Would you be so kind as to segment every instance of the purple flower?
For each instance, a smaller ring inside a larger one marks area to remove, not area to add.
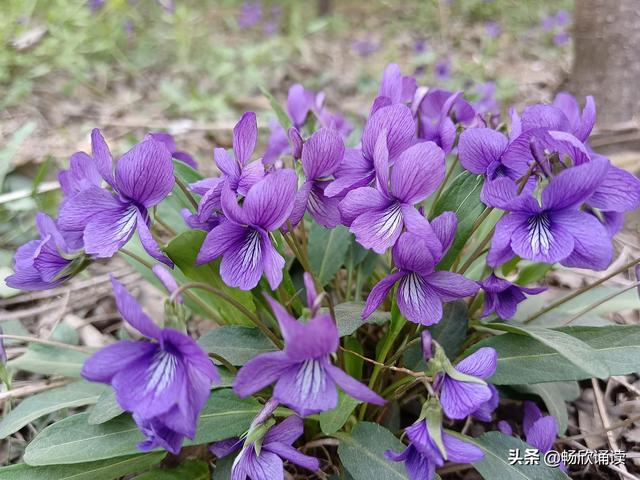
[[[290,152],[290,148],[289,139],[287,133],[277,120],[273,119],[269,124],[270,134],[265,152],[262,159],[264,165],[269,165],[273,164],[283,155]]]
[[[606,159],[596,158],[591,162],[564,170],[552,179],[542,192],[540,202],[529,193],[517,194],[515,183],[508,179],[500,178],[485,185],[481,196],[484,203],[510,212],[498,221],[486,262],[491,266],[500,265],[516,255],[535,262],[553,263],[558,262],[565,266],[600,270],[609,266],[612,256],[612,248],[607,231],[595,217],[578,209],[596,191],[610,166]]]
[[[458,372],[470,377],[484,380],[492,376],[495,372],[497,364],[497,352],[492,348],[484,346],[458,363],[454,368],[456,372],[445,372],[439,374],[434,384],[435,388],[440,391],[440,401],[445,415],[452,419],[462,419],[470,415],[478,416],[482,421],[490,421],[492,412],[498,405],[498,396],[495,388],[483,382],[474,382],[472,378],[464,379],[456,378]]]
[[[259,23],[262,17],[262,6],[261,2],[255,1],[247,1],[242,4],[237,20],[238,26],[242,29],[247,29],[252,27]]]
[[[364,128],[362,138],[362,149],[347,148],[345,152],[345,157],[341,166],[335,174],[336,179],[324,189],[327,196],[342,196],[353,189],[371,184],[375,178],[374,159],[375,146],[381,134],[386,135],[386,143],[388,152],[389,162],[393,162],[399,154],[412,145],[415,134],[415,125],[410,109],[404,105],[399,104],[378,108],[369,118]]]
[[[338,330],[333,320],[328,314],[316,314],[307,323],[301,323],[294,318],[278,303],[270,297],[265,295],[279,323],[285,342],[285,350],[257,355],[238,371],[233,387],[234,392],[242,398],[251,395],[274,383],[273,398],[292,409],[301,417],[335,409],[338,399],[337,384],[346,393],[356,399],[377,405],[384,405],[384,399],[331,363],[331,354],[335,352],[339,345]],[[315,295],[313,291],[311,278],[306,273],[305,280],[308,294],[311,298],[310,306],[315,304]]]
[[[508,422],[504,420],[500,420],[497,424],[498,428],[500,432],[506,435],[512,436],[513,434],[513,430]]]
[[[405,227],[411,232],[428,223],[415,207],[435,191],[444,179],[445,171],[444,151],[432,142],[422,142],[409,147],[398,155],[389,175],[389,162],[392,150],[387,146],[388,137],[383,131],[377,140],[374,153],[375,171],[377,179],[376,187],[363,187],[350,191],[340,203],[340,210],[343,222],[350,227],[350,231],[354,233],[358,242],[366,248],[382,253],[395,244]]]
[[[317,471],[320,467],[318,459],[301,453],[292,446],[293,442],[303,434],[304,426],[301,418],[294,415],[287,418],[280,423],[270,428],[261,440],[259,449],[254,442],[248,442],[243,446],[241,440],[233,439],[213,444],[210,449],[217,457],[221,458],[230,454],[242,447],[241,452],[235,460],[231,471],[231,480],[271,480],[283,478],[283,459],[311,471]]]
[[[555,17],[552,15],[547,15],[542,18],[540,23],[540,27],[543,31],[548,32],[552,31],[554,29],[556,21]]]
[[[487,36],[491,38],[495,38],[499,37],[502,31],[500,26],[498,22],[494,21],[487,21],[484,25],[484,29]]]
[[[557,435],[557,424],[554,416],[543,416],[537,405],[531,401],[525,401],[524,404],[523,430],[526,438],[526,442],[538,449],[541,453],[545,453],[552,449]]]
[[[360,39],[353,42],[352,47],[357,54],[362,57],[367,57],[371,55],[376,52],[380,48],[380,44],[369,39]]]
[[[70,169],[61,171],[58,175],[58,179],[65,199],[70,197],[83,190],[93,186],[100,187],[102,180],[95,163],[90,156],[83,152],[76,152],[70,158]]]
[[[483,318],[495,313],[500,318],[505,320],[511,318],[515,315],[518,304],[526,299],[525,293],[531,295],[539,294],[547,289],[545,288],[531,288],[525,287],[512,283],[505,279],[497,277],[493,272],[487,277],[480,284],[485,294],[484,299]]]
[[[214,160],[221,173],[220,178],[211,178],[199,181],[191,185],[193,191],[202,195],[195,218],[191,223],[196,224],[219,223],[222,210],[221,199],[222,190],[229,188],[232,192],[246,196],[250,188],[264,178],[264,167],[261,160],[250,161],[256,147],[258,136],[257,121],[255,113],[246,111],[234,127],[232,143],[234,155],[232,157],[225,148],[214,148]]]
[[[170,295],[177,290],[178,290],[179,286],[175,279],[168,269],[164,265],[158,264],[152,267],[152,271]],[[182,304],[182,296],[178,295],[175,300]]]
[[[571,38],[569,33],[567,32],[560,32],[556,34],[555,34],[553,38],[553,44],[557,46],[561,46],[567,44]]]
[[[89,8],[91,12],[95,14],[96,13],[104,7],[106,0],[89,0],[87,3]]]
[[[223,280],[229,286],[249,290],[255,287],[264,273],[272,289],[276,290],[282,279],[282,270],[285,264],[284,259],[273,246],[269,233],[278,229],[284,224],[291,214],[297,189],[297,176],[293,170],[281,169],[268,174],[265,178],[254,185],[247,193],[242,206],[237,203],[236,195],[227,183],[222,192],[222,210],[227,218],[208,233],[197,256],[197,264],[201,265],[221,256],[220,273]]]
[[[451,75],[451,61],[447,58],[441,58],[436,64],[434,68],[434,74],[437,80],[441,82],[447,81]]]
[[[405,103],[411,102],[417,89],[416,78],[409,76],[403,76],[398,65],[392,63],[385,68],[379,90],[378,96],[388,98],[392,104]]]
[[[433,220],[431,224],[433,232],[426,232],[420,235],[408,232],[401,235],[392,252],[393,260],[398,271],[392,273],[379,282],[371,291],[367,299],[361,317],[366,320],[382,303],[395,284],[399,282],[397,296],[399,310],[409,321],[425,325],[431,325],[442,320],[442,303],[476,294],[478,287],[476,283],[458,274],[446,271],[436,271],[435,267],[446,253],[454,239],[457,222],[453,212],[446,212]]]
[[[117,401],[124,410],[131,412],[136,423],[147,439],[137,447],[144,451],[162,447],[177,455],[185,437],[194,438],[199,415],[209,395],[212,382],[219,383],[220,379],[215,366],[194,340],[178,330],[158,327],[142,310],[130,293],[116,280],[112,278],[114,294],[118,309],[125,320],[143,335],[154,341],[134,341],[124,340],[108,346],[93,354],[85,363],[81,374],[87,380],[110,384],[115,391]]]
[[[405,467],[410,480],[432,480],[435,476],[436,469],[444,465],[445,459],[429,433],[426,420],[420,420],[404,430],[411,444],[404,451],[398,454],[392,451],[385,451],[385,457],[390,460],[405,463]],[[446,460],[457,463],[471,463],[481,460],[484,456],[483,452],[476,446],[461,440],[446,433],[442,432],[441,437],[447,456]]]
[[[170,193],[174,185],[173,167],[169,150],[161,143],[150,137],[136,145],[116,162],[114,173],[112,155],[98,128],[92,131],[92,158],[98,171],[102,177],[111,187],[112,191],[93,185],[86,188],[66,200],[61,207],[59,221],[61,229],[69,231],[82,232],[85,252],[99,258],[110,257],[129,241],[136,230],[145,249],[152,257],[170,266],[174,265],[161,251],[149,228],[149,208],[158,204]]]
[[[334,129],[322,128],[314,133],[304,144],[302,148],[302,167],[306,180],[299,189],[291,216],[291,222],[294,226],[298,224],[306,211],[321,225],[327,228],[333,228],[340,224],[339,198],[326,196],[323,192],[342,162],[345,150],[343,141],[339,133]]]
[[[153,132],[148,134],[155,140],[160,142],[164,144],[167,149],[172,153],[172,157],[185,163],[195,169],[199,168],[198,167],[197,163],[193,157],[188,153],[183,151],[179,151],[172,135],[162,132]]]
[[[67,235],[60,231],[56,222],[44,213],[40,212],[36,214],[36,226],[40,235],[40,239],[30,241],[18,248],[14,258],[14,273],[6,278],[6,283],[9,287],[24,290],[44,290],[52,288],[62,283],[86,266],[85,260],[80,251],[76,250],[68,240]]]
[[[571,21],[571,14],[566,10],[559,10],[555,15],[555,24],[560,27],[568,25]]]
[[[530,123],[537,124],[542,127],[560,127],[553,129],[565,131],[572,134],[581,141],[586,141],[590,134],[595,124],[596,118],[596,109],[595,102],[592,96],[587,96],[584,109],[580,112],[580,107],[576,99],[570,94],[566,92],[560,92],[555,96],[552,106],[563,114],[565,118],[562,118],[558,113],[547,108],[547,112],[539,111],[542,115],[537,119],[527,119],[527,110],[523,113],[523,117]],[[558,120],[548,123],[543,121],[544,115],[553,118],[557,116]]]
[[[438,89],[428,90],[421,88],[416,91],[413,102],[412,109],[419,119],[419,127],[418,136],[422,139],[435,142],[439,146],[448,154],[452,151],[456,137],[456,124],[460,123],[468,127],[474,125],[477,121],[477,115],[474,109],[467,101],[462,98],[462,92],[455,93]]]

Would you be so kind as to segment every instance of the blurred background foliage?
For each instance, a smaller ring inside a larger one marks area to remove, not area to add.
[[[309,89],[326,91],[329,108],[347,115],[355,125],[361,124],[386,63],[399,62],[405,74],[413,73],[422,85],[465,90],[467,97],[487,111],[504,113],[508,105],[549,99],[565,78],[570,65],[571,0],[520,1],[516,0],[337,1],[131,0],[2,0],[0,23],[0,233],[0,279],[6,275],[16,246],[33,236],[33,215],[37,209],[53,212],[58,201],[55,176],[75,150],[87,150],[90,128],[102,127],[115,153],[122,153],[148,131],[167,130],[176,136],[179,147],[195,154],[206,172],[212,170],[211,147],[229,142],[229,131],[241,111],[257,110],[262,128],[274,117],[259,87],[265,87],[283,102],[292,83],[301,82]]]

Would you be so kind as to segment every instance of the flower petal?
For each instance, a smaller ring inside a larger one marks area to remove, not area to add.
[[[273,392],[273,397],[292,409],[302,417],[333,409],[337,406],[338,395],[334,380],[327,374],[323,361],[316,359],[308,359],[290,368],[279,377]]]
[[[457,228],[457,217],[455,213],[447,210],[432,220],[431,223],[432,229],[442,245],[442,250],[443,254],[446,253],[454,241]]]
[[[321,128],[314,133],[304,144],[302,151],[302,167],[307,180],[314,180],[318,178],[327,177],[335,173],[343,159],[345,149],[343,140],[339,133],[335,130],[327,128]]]
[[[481,449],[470,443],[459,439],[448,434],[444,433],[442,439],[448,456],[448,460],[452,462],[465,464],[469,463],[473,463],[484,458],[484,454]]]
[[[511,240],[511,247],[516,254],[522,258],[536,262],[554,263],[564,259],[571,254],[574,248],[574,238],[563,221],[564,217],[546,213],[528,215],[525,223],[521,223],[513,230]],[[520,217],[525,217],[520,214],[510,214]]]
[[[121,194],[143,206],[148,207],[158,204],[171,192],[175,183],[171,154],[162,143],[150,139],[137,144],[117,161],[115,171],[115,186]]]
[[[390,202],[382,209],[375,209],[371,208],[366,212],[356,218],[351,224],[350,231],[355,234],[357,240],[364,248],[371,249],[380,254],[384,253],[387,249],[395,244],[401,233],[404,225],[401,204],[397,202]]]
[[[273,245],[267,232],[260,231],[261,238],[262,262],[265,276],[272,290],[276,290],[282,281],[283,275],[283,270],[285,266],[285,259],[281,256]]]
[[[386,402],[383,398],[363,384],[346,373],[334,365],[327,364],[326,368],[329,375],[343,391],[353,398],[365,402],[380,406],[385,404]]]
[[[473,128],[463,131],[459,138],[458,149],[459,159],[462,166],[467,170],[473,173],[485,175],[490,164],[494,162],[499,162],[508,145],[508,139],[501,133],[488,128]]]
[[[264,270],[264,257],[262,236],[259,230],[251,228],[244,228],[244,234],[232,244],[228,245],[223,254],[222,260],[220,264],[220,273],[223,280],[229,287],[237,287],[243,290],[250,290],[257,285]],[[212,230],[208,236],[213,234]]]
[[[268,231],[276,230],[287,220],[292,210],[297,188],[297,177],[294,171],[289,169],[281,169],[269,174],[262,180],[252,187],[245,198],[243,209],[249,225],[259,226]]]
[[[124,320],[146,337],[160,340],[161,330],[142,310],[139,304],[126,288],[117,280],[112,275],[111,280],[114,296],[118,309]]]
[[[361,316],[361,320],[366,320],[383,302],[395,284],[406,273],[402,272],[395,272],[384,278],[373,287],[366,300]]]
[[[307,207],[310,214],[315,221],[326,228],[332,229],[341,223],[340,203],[341,199],[334,197],[328,197],[324,194],[324,190],[330,182],[326,181],[322,182],[316,181],[313,185],[309,195]]]
[[[233,384],[233,390],[239,397],[243,398],[253,394],[261,390],[276,381],[293,364],[283,351],[280,351],[261,354],[248,361],[238,372]]]
[[[135,206],[131,205],[123,205],[120,210],[106,210],[95,215],[86,226],[84,230],[83,239],[86,253],[101,258],[106,258],[110,257],[129,241],[135,231],[139,212]]]
[[[435,259],[429,247],[422,237],[410,232],[406,232],[401,235],[392,251],[393,259],[394,264],[401,270],[426,274],[432,272],[435,267]]]
[[[352,222],[359,216],[365,213],[371,209],[384,209],[388,204],[388,200],[377,189],[369,187],[362,187],[349,191],[339,204],[339,208],[343,224],[347,226],[351,226]],[[331,185],[325,189],[325,194]]]
[[[245,165],[250,159],[255,149],[258,135],[256,116],[254,112],[245,112],[233,130],[233,137],[232,141],[236,159],[241,165]]]
[[[98,171],[104,180],[109,184],[113,186],[115,182],[113,171],[113,159],[110,150],[99,129],[93,129],[91,135],[92,157]]]
[[[474,295],[478,291],[479,287],[475,281],[470,280],[459,274],[446,271],[436,271],[425,277],[425,281],[433,288],[440,297],[445,302]]]
[[[396,160],[391,173],[391,189],[394,196],[406,204],[414,204],[422,201],[435,191],[444,180],[445,172],[444,151],[433,142],[423,142],[412,146],[402,152]]]
[[[409,320],[413,322],[428,326],[440,321],[442,317],[442,302],[439,296],[428,284],[423,277],[416,273],[412,273],[404,276],[400,282],[398,289],[397,296],[398,307],[403,315]]]
[[[634,174],[614,166],[610,166],[602,182],[597,188],[594,193],[588,200],[589,205],[599,209],[609,211],[624,212],[634,210],[640,207],[640,180]]]
[[[83,365],[81,374],[83,378],[95,382],[110,383],[114,375],[120,371],[127,368],[129,364],[143,357],[152,355],[158,346],[149,342],[138,342],[123,340],[107,346],[94,353]]]
[[[209,262],[220,256],[233,245],[243,242],[245,237],[247,228],[228,221],[223,221],[221,224],[213,228],[207,235],[201,246],[196,259],[196,264],[201,265]]]
[[[466,374],[484,379],[491,377],[495,372],[497,365],[497,353],[495,349],[488,347],[483,347],[465,358],[457,364],[455,368],[461,372]]]
[[[440,395],[440,399],[444,414],[451,419],[463,419],[471,414],[491,398],[491,392],[488,386],[477,383],[459,381],[445,375],[442,384]]]
[[[174,264],[161,250],[157,242],[153,236],[140,212],[138,212],[137,219],[137,229],[141,243],[146,252],[152,257],[170,267],[173,268]]]
[[[582,211],[565,211],[554,215],[554,220],[562,225],[565,230],[572,236],[573,244],[572,253],[560,261],[565,266],[581,268],[589,268],[595,270],[605,270],[610,264],[613,257],[613,250],[609,236],[604,226],[593,216]]]
[[[542,193],[542,203],[545,208],[556,210],[578,206],[585,202],[598,188],[603,181],[610,167],[609,161],[603,157],[599,157],[588,163],[572,167],[562,171],[551,180],[549,184]]]
[[[415,135],[415,124],[411,111],[407,106],[400,104],[396,104],[385,107],[379,109],[370,117],[365,126],[362,137],[362,150],[365,157],[372,160],[376,142],[380,133],[386,130],[387,140],[387,146],[389,153],[389,158],[394,159],[401,152],[411,145],[411,142]]]
[[[271,428],[268,431],[264,438],[264,444],[274,442],[282,443],[288,445],[293,444],[304,432],[304,423],[302,419],[295,415],[291,415]]]
[[[557,433],[557,424],[555,418],[552,416],[543,416],[533,423],[526,434],[526,441],[540,451],[545,453],[552,449]]]
[[[318,471],[320,468],[320,463],[317,458],[304,454],[289,445],[277,442],[263,444],[263,450],[274,453],[281,458],[301,467],[311,471]]]

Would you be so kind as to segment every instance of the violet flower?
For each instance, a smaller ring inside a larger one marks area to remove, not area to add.
[[[501,35],[502,31],[502,30],[498,22],[494,21],[487,21],[484,25],[484,30],[487,36],[493,39],[497,38]]]
[[[436,64],[434,68],[434,74],[437,81],[444,82],[450,79],[451,73],[451,61],[447,58],[441,58]]]
[[[537,405],[531,401],[525,401],[524,405],[523,430],[526,438],[526,442],[538,449],[542,455],[552,449],[557,435],[557,425],[555,417],[549,415],[544,417]]]
[[[434,233],[427,232],[420,235],[408,232],[401,235],[392,252],[394,264],[398,270],[381,280],[370,292],[361,315],[363,320],[370,316],[382,303],[395,284],[398,283],[397,301],[400,311],[409,321],[429,326],[442,320],[442,303],[466,297],[475,294],[479,288],[477,284],[461,275],[447,271],[436,271],[436,266],[446,253],[454,239],[457,222],[453,212],[446,212],[433,220],[431,224]]]
[[[197,163],[193,157],[189,153],[182,151],[178,150],[175,140],[171,134],[162,132],[153,132],[148,134],[155,140],[160,142],[164,144],[167,149],[171,152],[173,158],[181,161],[192,167],[193,169],[197,169],[198,167]]]
[[[212,383],[219,383],[220,379],[217,370],[207,355],[192,338],[177,330],[158,327],[142,310],[136,301],[121,283],[112,278],[113,289],[118,310],[127,322],[147,338],[155,341],[135,341],[123,340],[102,349],[92,355],[83,365],[82,376],[87,380],[110,384],[115,391],[117,403],[125,410],[131,412],[136,423],[146,438],[137,448],[146,451],[161,447],[175,454],[179,452],[185,437],[194,438],[199,415],[209,395]]]
[[[21,246],[17,250],[14,257],[14,273],[6,278],[6,284],[12,288],[24,290],[44,290],[56,287],[65,281],[82,268],[83,259],[80,251],[73,251],[64,235],[59,229],[55,221],[43,212],[37,212],[36,217],[36,226],[40,236],[40,240],[32,240]]]
[[[233,387],[234,392],[241,397],[246,397],[255,393],[275,382],[273,398],[292,409],[300,416],[306,416],[334,409],[337,405],[338,395],[336,385],[353,398],[377,405],[384,405],[384,399],[364,385],[331,363],[331,354],[335,353],[339,345],[339,339],[337,327],[329,314],[315,314],[307,323],[301,323],[294,318],[278,303],[269,296],[265,295],[278,321],[285,343],[284,350],[262,354],[253,358],[238,371]],[[305,282],[308,294],[312,300],[311,305],[315,304],[315,293],[312,279],[305,273]]]
[[[240,11],[237,20],[238,26],[242,29],[247,29],[252,27],[259,23],[262,17],[262,6],[261,2],[257,1],[246,1],[242,3]]]
[[[379,50],[380,44],[367,38],[359,39],[353,42],[352,45],[353,50],[361,57],[367,57]]]
[[[246,111],[234,127],[232,143],[234,153],[233,158],[225,148],[214,148],[214,160],[222,175],[217,178],[209,178],[190,184],[193,191],[202,195],[193,224],[205,224],[212,221],[219,223],[219,216],[222,210],[221,199],[221,194],[224,188],[228,187],[232,192],[246,196],[250,188],[264,178],[264,167],[261,160],[250,161],[256,147],[258,136],[257,121],[255,113]]]
[[[515,314],[517,309],[517,305],[526,299],[525,293],[531,295],[539,294],[547,289],[543,287],[534,287],[536,288],[525,287],[512,283],[505,279],[497,277],[493,272],[479,284],[484,292],[484,305],[482,315],[483,318],[495,313],[500,318],[504,320],[512,318]]]
[[[376,143],[381,135],[385,135],[389,163],[393,163],[398,155],[411,146],[415,137],[415,123],[411,111],[407,106],[400,104],[386,106],[376,109],[369,118],[364,128],[362,136],[362,145],[361,149],[346,148],[344,162],[335,173],[336,179],[325,188],[325,195],[330,197],[343,196],[348,192],[356,188],[370,185],[375,178],[374,157]]]
[[[276,290],[282,279],[282,270],[286,262],[273,245],[269,233],[278,229],[284,224],[291,214],[297,189],[297,177],[294,171],[289,169],[275,170],[250,188],[245,197],[242,206],[238,205],[235,194],[229,184],[225,184],[222,194],[222,209],[227,219],[211,230],[207,235],[197,256],[197,264],[201,265],[221,256],[220,273],[223,280],[228,286],[237,287],[243,290],[250,290],[256,286],[264,273],[272,289]]]
[[[152,267],[152,271],[157,278],[162,284],[166,290],[169,295],[173,294],[177,289],[178,291],[179,286],[175,279],[168,269],[163,265],[157,264]],[[175,298],[178,303],[182,303],[182,297],[183,296],[179,295]]]
[[[259,448],[253,443],[247,443],[243,446],[242,441],[237,438],[211,444],[210,451],[220,459],[242,448],[232,467],[231,480],[269,480],[282,479],[284,474],[283,460],[286,460],[298,466],[314,472],[319,470],[320,466],[317,458],[303,454],[292,446],[293,442],[303,434],[304,426],[302,419],[298,416],[292,415],[276,425],[271,427],[261,439],[261,443]]]
[[[406,470],[410,480],[434,480],[436,473],[436,469],[444,465],[445,459],[429,433],[426,420],[420,420],[404,430],[410,442],[408,447],[400,454],[389,450],[385,452],[385,457],[390,460],[398,462],[404,462]],[[474,445],[442,432],[441,437],[447,456],[446,460],[457,463],[467,464],[481,460],[484,456],[482,450]]]
[[[451,419],[462,419],[470,415],[474,415],[485,421],[490,421],[492,412],[498,405],[498,396],[495,387],[482,382],[467,381],[455,378],[452,372],[444,372],[437,375],[434,387],[440,394],[440,400],[444,414]],[[486,380],[494,374],[497,366],[497,352],[492,348],[484,346],[455,365],[455,370],[463,374],[477,379]]]
[[[487,264],[495,267],[516,256],[536,262],[553,263],[559,262],[564,266],[602,270],[610,264],[612,256],[612,248],[608,233],[597,218],[578,209],[597,189],[610,166],[606,159],[597,158],[589,163],[566,169],[553,178],[542,192],[540,202],[528,193],[518,195],[515,184],[510,179],[500,178],[487,184],[481,194],[484,203],[510,212],[498,221],[487,258]]]
[[[65,200],[83,190],[93,186],[100,187],[102,180],[95,163],[90,156],[83,152],[77,152],[70,156],[70,166],[68,170],[63,170],[58,174],[58,178],[63,195]]]
[[[327,197],[324,193],[325,188],[330,182],[333,175],[339,167],[344,157],[344,143],[339,133],[335,130],[323,128],[314,133],[304,144],[302,148],[302,167],[306,180],[299,189],[291,216],[291,224],[296,226],[304,216],[305,211],[309,211],[310,215],[321,225],[327,228],[333,228],[340,224],[341,217],[339,207],[340,199],[333,197]]]
[[[62,205],[60,211],[59,224],[62,229],[68,231],[82,232],[85,252],[99,258],[108,258],[126,244],[137,230],[144,249],[154,258],[170,266],[174,265],[161,251],[149,228],[150,219],[148,209],[160,203],[171,191],[174,185],[173,167],[169,150],[161,143],[149,137],[136,145],[116,162],[114,174],[112,155],[98,128],[92,131],[92,157],[96,167],[102,177],[111,187],[112,192],[94,185],[84,189],[66,200]]]
[[[444,179],[446,165],[442,149],[432,142],[422,142],[409,147],[398,155],[389,175],[389,164],[391,149],[387,147],[388,136],[383,132],[379,137],[375,147],[374,158],[377,181],[375,187],[363,187],[350,191],[340,203],[340,209],[343,223],[348,226],[362,246],[381,254],[394,245],[405,227],[410,232],[429,224],[414,206],[435,192]]]
[[[397,64],[392,63],[387,66],[384,71],[378,94],[379,97],[387,97],[391,102],[391,104],[406,103],[411,102],[417,88],[416,79],[411,76],[403,76]]]

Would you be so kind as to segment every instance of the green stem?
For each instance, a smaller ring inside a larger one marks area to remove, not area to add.
[[[533,321],[546,313],[563,304],[573,299],[610,279],[619,274],[626,271],[640,262],[640,257],[639,257],[626,264],[620,268],[600,279],[586,286],[581,288],[566,296],[552,303],[534,314],[525,320],[524,323],[527,324]]]
[[[279,350],[283,347],[282,341],[263,323],[258,316],[247,309],[247,308],[225,292],[208,284],[199,282],[193,282],[181,285],[180,287],[171,294],[170,301],[174,301],[179,294],[189,289],[194,288],[205,290],[217,296],[234,307],[249,319],[261,332],[266,335]]]
[[[128,249],[122,248],[118,252],[125,255],[133,259],[150,270],[152,270],[153,266],[152,264],[143,258]]]
[[[605,303],[619,295],[624,293],[639,286],[640,286],[640,280],[622,289],[612,293],[597,301],[592,303],[576,314],[564,323],[564,325],[568,325],[574,321],[587,313],[597,307]]]
[[[197,211],[198,207],[198,203],[193,196],[191,192],[181,179],[177,177],[175,177],[176,184],[177,184],[187,198],[188,200],[195,209]]]
[[[237,372],[237,370],[235,366],[234,366],[227,360],[222,356],[218,354],[210,352],[208,355],[216,360],[222,364],[234,377]]]
[[[93,353],[94,350],[87,348],[75,345],[49,340],[32,337],[15,335],[5,334],[0,334],[0,339],[14,340],[16,341],[28,343],[36,343],[54,347],[72,350],[77,351],[84,353]]]
[[[459,160],[457,155],[451,164],[443,181],[436,192],[427,218],[431,219],[435,211],[435,207],[438,201],[440,196],[443,191],[445,186],[450,179],[457,165]]]
[[[165,229],[168,234],[172,236],[176,236],[177,232],[171,227],[163,221],[160,218],[157,214],[154,217],[154,221],[158,223],[163,229]]]

